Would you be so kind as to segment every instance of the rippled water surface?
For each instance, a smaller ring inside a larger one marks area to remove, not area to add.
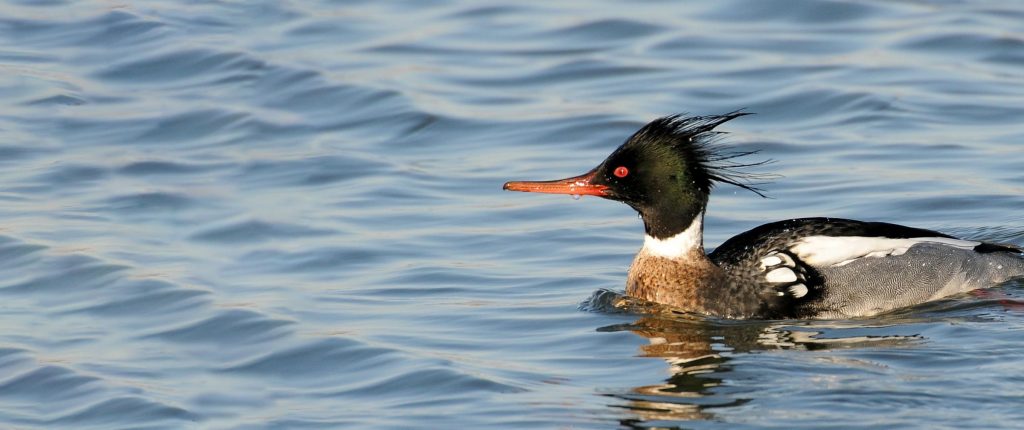
[[[777,161],[761,170],[784,176],[766,187],[771,200],[726,185],[713,193],[705,239],[709,248],[756,224],[783,218],[826,215],[904,223],[966,237],[1024,244],[1024,3],[997,1],[722,1],[718,2],[308,1],[19,1],[0,4],[0,428],[729,428],[1016,428],[1024,417],[1024,284],[1016,283],[874,318],[848,321],[717,321],[613,306],[643,230],[630,208],[610,201],[501,192],[508,179],[550,179],[585,172],[645,121],[670,113],[716,114],[743,108],[758,114],[727,123],[728,143]]]

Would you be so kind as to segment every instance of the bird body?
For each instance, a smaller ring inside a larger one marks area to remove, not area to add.
[[[730,183],[763,195],[739,169],[760,163],[742,164],[732,160],[751,153],[727,153],[714,143],[716,125],[745,114],[736,112],[724,115],[696,117],[668,116],[646,124],[591,172],[563,180],[535,182],[520,181],[505,183],[506,190],[533,192],[593,195],[626,203],[638,211],[645,224],[645,243],[634,259],[627,276],[626,295],[702,314],[731,318],[835,318],[868,316],[1024,277],[1024,256],[1020,247],[959,239],[939,232],[887,223],[831,218],[801,218],[768,223],[732,237],[709,254],[703,249],[703,219],[711,189],[716,182]]]

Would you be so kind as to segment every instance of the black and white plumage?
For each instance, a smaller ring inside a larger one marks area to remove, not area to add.
[[[589,173],[557,181],[505,183],[505,189],[517,191],[593,195],[624,202],[638,211],[645,225],[646,238],[630,269],[627,284],[627,295],[701,313],[730,318],[831,318],[867,316],[979,288],[984,288],[1024,275],[1024,256],[1020,247],[959,239],[939,232],[879,222],[866,222],[833,218],[801,218],[765,224],[731,238],[708,255],[703,250],[703,217],[713,183],[726,182],[761,193],[749,180],[757,177],[736,170],[748,166],[731,160],[746,153],[727,153],[714,143],[716,126],[744,114],[736,112],[720,116],[686,117],[677,115],[658,119],[644,126]]]
[[[764,314],[779,317],[806,317],[833,318],[871,315],[993,285],[1024,275],[1024,260],[1021,249],[1013,246],[958,239],[938,232],[885,223],[829,218],[804,218],[766,224],[731,238],[708,255],[718,267],[739,278],[753,280],[766,293]]]

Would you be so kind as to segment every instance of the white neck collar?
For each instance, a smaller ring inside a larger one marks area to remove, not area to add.
[[[686,258],[695,251],[703,253],[702,235],[703,231],[703,214],[701,213],[695,218],[687,229],[671,237],[663,239],[658,239],[646,234],[642,251],[646,251],[648,254],[670,259],[677,259]]]

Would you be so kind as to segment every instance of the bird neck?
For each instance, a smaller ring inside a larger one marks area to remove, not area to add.
[[[648,204],[633,206],[640,214],[645,226],[645,233],[651,238],[663,241],[682,236],[695,238],[697,245],[701,244],[703,221],[703,215],[708,202],[708,195],[698,190],[685,187],[679,187],[672,190],[652,193],[654,198],[647,198]]]
[[[690,222],[686,228],[670,236],[659,238],[653,235],[648,227],[641,253],[645,253],[651,256],[673,260],[681,260],[706,258],[703,247],[703,213],[698,213]]]

